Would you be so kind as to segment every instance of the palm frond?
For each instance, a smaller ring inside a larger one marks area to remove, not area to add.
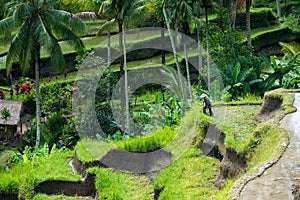
[[[0,35],[3,35],[7,33],[8,32],[13,32],[11,31],[15,28],[14,17],[12,16],[1,20],[0,23]]]
[[[64,58],[63,53],[59,45],[58,40],[53,37],[51,37],[50,41],[50,47],[48,51],[50,52],[51,58],[51,62],[52,64],[55,68],[58,73],[63,73],[65,70],[65,62]]]
[[[103,34],[105,32],[109,30],[111,30],[115,28],[117,24],[117,21],[115,19],[111,19],[113,20],[110,20],[104,23],[99,29],[97,33],[97,36],[99,36]]]
[[[73,15],[70,21],[70,26],[72,31],[78,35],[82,36],[85,33],[86,27],[85,23],[78,17]]]
[[[34,11],[33,7],[30,6],[26,4],[22,3],[22,4],[17,5],[16,9],[13,15],[14,16],[15,26],[19,26],[25,21],[23,20],[27,20],[33,18],[34,12]]]
[[[55,37],[56,38],[67,41],[70,45],[74,46],[75,50],[80,54],[82,54],[83,53],[85,49],[84,45],[79,36],[78,36],[67,26],[59,21],[56,20],[50,16],[48,16],[45,20],[51,27],[52,32]]]
[[[25,22],[21,27],[19,31],[13,39],[9,48],[6,60],[6,66],[7,74],[9,74],[12,68],[12,63],[18,61],[23,69],[27,68],[29,66],[30,60],[31,59],[29,55],[31,53],[26,54],[26,57],[25,55],[23,46],[24,47],[29,46],[27,45],[26,44],[26,39],[27,41],[30,35],[30,27],[28,22]],[[20,58],[21,57],[23,58],[21,61]],[[26,58],[28,58],[29,59],[24,59]],[[23,55],[23,56],[20,55],[24,54]]]
[[[50,17],[55,18],[56,21],[68,26],[69,26],[71,22],[72,14],[66,11],[59,10],[53,9],[48,9],[47,12],[46,16],[47,18]]]

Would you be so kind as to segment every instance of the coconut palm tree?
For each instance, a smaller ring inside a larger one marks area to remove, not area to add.
[[[167,0],[152,0],[154,1],[150,2],[153,6],[151,8],[151,15],[152,20],[153,18],[160,24],[161,28],[161,42],[162,46],[161,55],[161,62],[162,66],[165,66],[166,63],[165,56],[166,53],[164,49],[165,41],[165,33],[164,29],[166,25],[165,22],[163,12],[163,8],[165,5]]]
[[[6,18],[0,21],[0,35],[5,31],[9,30],[11,31],[17,28],[19,28],[16,35],[12,41],[7,55],[6,64],[7,74],[9,74],[12,68],[12,63],[18,63],[24,73],[28,71],[33,65],[36,83],[36,107],[37,125],[36,146],[40,146],[40,125],[41,121],[40,98],[39,92],[40,56],[42,48],[46,50],[51,57],[52,64],[53,64],[58,72],[64,72],[65,64],[63,54],[58,42],[60,40],[67,40],[79,53],[83,53],[84,49],[84,45],[76,33],[83,33],[85,26],[80,19],[67,12],[53,9],[50,1],[44,0],[19,0],[10,5],[8,14]]]
[[[124,52],[126,55],[126,49],[124,49],[124,45],[123,38],[125,38],[123,34],[125,26],[126,25],[136,24],[142,21],[148,13],[146,10],[148,9],[147,5],[145,0],[133,0],[129,1],[123,0],[105,0],[102,4],[100,8],[99,13],[105,14],[111,18],[111,19],[101,26],[97,34],[100,35],[103,31],[108,30],[113,26],[116,25],[118,26],[119,36],[119,49],[121,57],[120,62],[120,78],[125,74],[125,79],[121,78],[122,83],[121,84],[121,129],[124,133],[125,129],[125,123],[124,119],[126,119],[127,130],[129,127],[129,108],[126,108],[126,105],[129,105],[128,100],[128,88],[126,88],[127,82],[126,78],[127,76],[127,69],[123,67],[126,66],[126,59],[124,59]],[[126,117],[124,115],[126,109]]]
[[[194,23],[193,6],[193,2],[190,0],[179,0],[181,1],[176,1],[176,3],[172,9],[173,13],[173,18],[175,26],[184,33],[183,44],[184,48],[185,60],[186,69],[188,85],[188,89],[190,97],[190,100],[193,101],[191,84],[190,77],[189,67],[188,58],[188,54],[185,35],[190,34],[193,30]]]
[[[201,12],[202,9],[201,9],[199,1],[195,1],[194,3],[193,1],[193,8],[194,16],[194,20],[197,32],[198,51],[198,71],[200,75],[201,69],[203,64],[202,63],[202,54],[201,41],[202,34],[201,31],[201,22],[200,18]]]
[[[183,99],[185,98],[183,84],[180,70],[180,66],[179,63],[176,49],[174,41],[174,38],[172,37],[170,25],[169,20],[166,9],[165,10],[165,5],[163,8],[163,12],[167,27],[171,43],[171,46],[173,51],[174,57],[176,64],[177,71],[179,79],[181,91],[181,94]]]

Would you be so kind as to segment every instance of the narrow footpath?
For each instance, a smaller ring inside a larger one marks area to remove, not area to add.
[[[276,164],[266,171],[263,175],[248,183],[242,192],[240,200],[294,200],[294,197],[292,193],[293,189],[293,184],[300,184],[300,93],[295,93],[295,100],[294,105],[297,109],[297,112],[287,115],[280,123],[280,127],[285,129],[290,132],[290,143],[287,149],[280,160]]]

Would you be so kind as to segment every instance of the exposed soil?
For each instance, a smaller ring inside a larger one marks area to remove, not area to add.
[[[84,163],[79,159],[75,153],[73,161],[73,165],[75,170],[83,174],[87,168],[94,166],[98,166],[107,168],[111,168],[115,170],[125,171],[130,173],[137,174],[147,175],[151,176],[151,175],[155,174],[172,163],[172,154],[161,149],[150,152],[142,153],[136,152],[132,152],[121,150],[112,150],[108,152],[104,157],[99,160]]]
[[[297,108],[297,112],[291,114],[286,116],[280,123],[280,127],[286,129],[290,134],[290,142],[286,150],[282,156],[279,161],[266,171],[259,177],[247,184],[241,195],[241,199],[262,199],[293,200],[299,199],[300,191],[299,176],[300,178],[300,120],[300,94],[296,92],[295,96],[295,100],[294,104]]]
[[[95,184],[95,175],[93,174],[89,174],[89,172],[83,181],[65,181],[53,180],[45,181],[35,186],[34,191],[37,193],[42,193],[50,195],[56,194],[54,195],[63,194],[67,196],[89,196],[96,197],[97,189],[96,191]]]
[[[278,97],[268,96],[265,96],[264,101],[264,102],[260,111],[255,117],[255,120],[259,122],[263,122],[268,120],[274,117],[275,113],[278,109],[281,109],[282,101],[283,100]]]
[[[0,193],[0,199],[3,200],[19,200],[18,195],[19,194],[10,194]]]

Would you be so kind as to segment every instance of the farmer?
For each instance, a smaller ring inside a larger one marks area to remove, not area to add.
[[[204,100],[203,113],[206,114],[206,109],[209,109],[209,112],[210,116],[213,116],[212,109],[212,102],[208,97],[207,95],[203,93],[201,96],[202,99]]]

